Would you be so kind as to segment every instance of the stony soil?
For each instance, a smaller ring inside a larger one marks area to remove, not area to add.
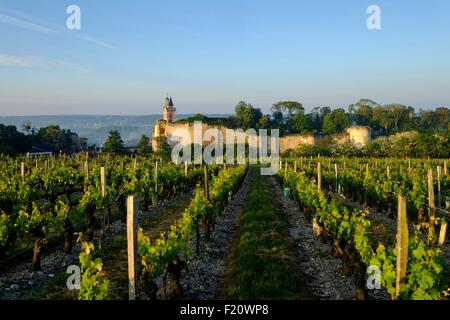
[[[311,224],[305,222],[305,216],[299,209],[297,204],[292,200],[283,196],[283,192],[275,177],[271,177],[270,182],[275,196],[283,206],[285,219],[288,224],[289,233],[297,246],[301,266],[307,282],[314,294],[320,299],[331,299],[335,300],[344,299],[353,299],[356,290],[354,286],[351,278],[343,278],[340,274],[340,270],[342,263],[340,259],[330,256],[329,252],[330,250],[329,245],[321,243],[313,231]]]

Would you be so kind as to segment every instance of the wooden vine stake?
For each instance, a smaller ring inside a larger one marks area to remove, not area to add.
[[[106,171],[105,167],[101,167],[100,170],[101,191],[102,198],[103,197],[105,197],[106,191]],[[106,224],[106,216],[105,212],[102,212],[101,215],[101,235],[103,235],[105,230]]]
[[[87,180],[89,176],[89,164],[87,158],[84,163],[84,171],[85,179]]]
[[[319,161],[317,164],[317,185],[318,191],[320,194],[321,190],[321,183],[322,179],[321,174],[321,164]]]
[[[406,272],[408,259],[408,247],[409,239],[407,219],[406,202],[406,198],[399,195],[398,202],[397,229],[397,262],[396,285],[396,296],[399,296],[401,288],[404,282],[406,276]]]
[[[439,239],[439,246],[443,246],[444,245],[446,241],[447,229],[447,222],[444,220],[440,220],[442,221],[441,224]]]
[[[322,233],[322,228],[319,223],[316,216],[314,216],[312,220],[312,228],[316,235],[320,237]],[[321,164],[319,161],[317,164],[317,184],[318,192],[320,195],[321,191]]]
[[[184,169],[185,177],[189,176],[188,175],[188,164],[187,159],[184,164]]]
[[[431,168],[428,172],[428,189],[429,219],[429,240],[432,240],[434,236],[435,232],[434,225],[435,205],[434,185],[433,184],[433,172]]]
[[[444,175],[447,175],[448,174],[447,165],[447,160],[445,160],[444,163]]]
[[[206,164],[204,167],[204,193],[207,199],[209,200],[209,190],[208,173],[208,167]]]
[[[156,161],[155,166],[155,193],[153,199],[153,207],[157,207],[158,199],[158,161]]]
[[[297,172],[297,161],[295,161],[294,164],[294,172]]]
[[[25,179],[25,163],[23,162],[21,162],[21,178],[24,179]]]
[[[334,166],[335,168],[335,192],[338,192],[338,165],[336,162]]]
[[[106,171],[105,167],[101,167],[100,173],[101,175],[101,191],[102,197],[104,197],[106,193]]]
[[[438,207],[440,207],[442,203],[441,198],[441,166],[437,166],[437,170],[438,180]]]
[[[129,294],[129,300],[135,300],[137,292],[137,236],[138,216],[138,212],[139,200],[137,196],[128,196],[127,203],[127,242],[128,264],[128,272]]]

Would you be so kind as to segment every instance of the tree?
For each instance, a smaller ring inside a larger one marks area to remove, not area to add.
[[[149,155],[151,152],[150,140],[148,136],[144,135],[142,135],[138,144],[137,149],[137,153],[140,155]]]
[[[166,162],[170,161],[171,159],[172,148],[170,146],[165,140],[162,140],[159,145],[158,148],[158,150],[154,152],[154,154],[156,157],[161,159]],[[193,143],[191,147],[192,149],[190,150],[193,150]],[[193,153],[194,152],[190,153],[193,154]]]
[[[282,135],[284,135],[286,131],[285,125],[282,112],[278,111],[274,111],[271,117],[271,128],[279,129],[279,133]]]
[[[390,126],[391,121],[387,109],[382,106],[376,106],[373,110],[373,123],[380,128],[384,128],[386,135],[388,134],[388,130]]]
[[[295,132],[299,130],[294,127],[294,117],[298,116],[296,120],[296,127],[297,127],[303,130],[301,123],[304,119],[297,115],[304,115],[304,109],[301,103],[296,101],[281,101],[273,104],[272,108],[273,115],[281,116],[282,121],[281,121],[284,131],[288,133]]]
[[[104,145],[103,151],[106,152],[118,154],[122,154],[125,153],[125,148],[124,143],[121,137],[119,132],[116,130],[112,130],[109,132],[109,136]]]
[[[408,120],[409,111],[406,106],[399,104],[389,104],[384,107],[387,109],[389,117],[391,120],[394,130],[398,130],[398,129],[402,122],[404,122]]]
[[[260,109],[255,108],[250,104],[245,103],[247,102],[241,101],[236,105],[235,110],[236,116],[240,121],[241,126],[243,130],[245,130],[249,128],[256,128],[256,126],[262,117],[263,115]]]
[[[304,113],[304,109],[303,105],[299,102],[295,101],[282,101],[275,103],[272,107],[272,111],[274,112],[278,112],[287,113],[289,118],[290,118],[294,115],[300,113]]]
[[[259,121],[258,126],[259,129],[268,129],[270,126],[270,117],[268,115],[263,115]]]
[[[309,129],[309,122],[307,117],[302,113],[297,113],[299,114],[295,114],[292,118],[292,126],[294,130],[298,133],[304,133],[308,131]]]
[[[341,108],[334,110],[330,113],[329,113],[324,117],[323,130],[324,133],[329,134],[337,133],[342,131],[350,126],[350,120],[348,114],[346,114],[345,110]]]
[[[60,151],[69,152],[72,144],[72,131],[63,129],[56,125],[50,125],[43,128],[38,129],[38,136],[42,142],[50,144],[56,152]]]
[[[434,112],[436,116],[436,129],[439,131],[447,131],[449,130],[450,122],[450,108],[440,107],[436,108],[435,112]]]
[[[27,136],[20,132],[18,132],[16,126],[6,126],[0,123],[0,153],[6,153],[4,154],[14,155],[18,153],[22,153],[28,151],[31,146],[29,142],[28,136]]]
[[[310,128],[311,131],[316,133],[322,130],[324,117],[329,113],[331,113],[331,108],[329,107],[314,107],[310,113],[306,115]]]
[[[193,116],[188,118],[188,122],[192,123],[196,121],[204,122],[206,123],[208,119],[208,118],[200,113],[197,113],[197,114]]]
[[[378,105],[377,103],[369,99],[361,99],[355,104],[351,104],[349,107],[349,112],[352,116],[352,119],[356,124],[361,125],[368,125],[370,124],[372,120],[372,116],[373,108]]]

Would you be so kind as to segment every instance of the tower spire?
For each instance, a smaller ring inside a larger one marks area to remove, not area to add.
[[[167,94],[166,98],[164,99],[163,116],[163,120],[168,121],[166,122],[171,122],[175,121],[176,113],[176,109],[174,106],[173,102],[172,97]]]

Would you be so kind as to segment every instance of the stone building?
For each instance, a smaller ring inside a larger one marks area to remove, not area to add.
[[[172,97],[166,97],[165,100],[165,102],[163,110],[163,120],[164,120],[169,123],[177,121],[176,120],[176,109],[174,106],[173,102]]]
[[[176,110],[171,97],[166,97],[164,102],[163,111],[163,119],[156,121],[152,137],[152,149],[156,151],[163,141],[173,146],[178,143],[186,144],[190,141],[193,142],[194,132],[194,124],[186,121],[176,121]],[[370,128],[365,126],[355,126],[348,128],[345,132],[332,136],[336,143],[340,144],[350,142],[359,148],[365,146],[371,139],[371,135]],[[296,150],[301,143],[311,145],[315,145],[317,138],[312,134],[293,134],[280,137],[280,153],[290,150]],[[219,129],[221,142],[225,145],[229,142],[226,139],[226,127],[221,125],[210,125],[203,122],[201,128],[203,133],[209,129]],[[203,141],[204,146],[208,145],[212,141]],[[182,135],[190,135],[188,137]]]
[[[353,144],[357,148],[361,148],[368,144],[371,139],[371,131],[370,127],[366,126],[353,126],[348,128],[343,132],[334,134],[331,136],[333,140],[336,144],[342,144],[349,143]]]
[[[350,137],[350,141],[355,147],[360,148],[361,148],[368,144],[371,139],[371,131],[370,127],[366,126],[352,126],[346,130]]]

